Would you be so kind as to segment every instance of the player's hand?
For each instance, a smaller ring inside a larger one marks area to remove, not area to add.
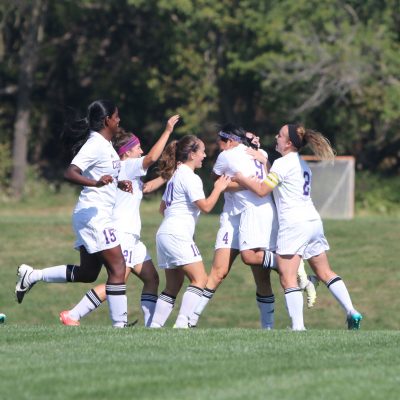
[[[97,181],[95,185],[96,187],[100,187],[104,186],[113,182],[113,177],[109,175],[104,175]]]
[[[232,178],[233,183],[234,182],[238,182],[236,183],[241,184],[242,181],[244,176],[243,175],[241,172],[237,172]]]
[[[252,158],[262,163],[262,164],[266,164],[267,162],[267,158],[259,151],[252,148],[247,148],[246,151]]]
[[[260,146],[260,138],[253,133],[251,132],[246,132],[246,137],[250,140],[251,144],[252,144],[257,147],[257,150]]]
[[[228,186],[231,181],[231,178],[225,175],[221,175],[214,183],[214,188],[220,190],[221,192],[225,190]]]
[[[124,192],[133,193],[132,182],[129,180],[120,180],[122,181],[118,181],[118,188]]]
[[[169,133],[172,133],[174,129],[174,127],[179,120],[180,119],[180,115],[175,115],[168,119],[166,126],[165,131]]]

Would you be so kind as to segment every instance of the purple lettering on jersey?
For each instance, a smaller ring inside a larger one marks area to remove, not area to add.
[[[168,207],[172,204],[173,198],[173,193],[174,187],[173,182],[169,182],[166,191],[166,200],[165,202],[167,207]]]
[[[259,161],[255,159],[254,160],[253,160],[257,169],[255,174],[257,178],[262,179],[264,178],[264,169],[263,164]]]
[[[107,228],[106,230],[105,228],[103,232],[106,242],[107,245],[116,241],[115,230],[114,228]]]
[[[311,184],[310,174],[306,171],[305,170],[303,174],[305,182],[303,186],[303,195],[308,196],[310,195],[310,182]]]
[[[120,169],[121,165],[121,161],[119,160],[114,160],[112,161],[113,169]]]

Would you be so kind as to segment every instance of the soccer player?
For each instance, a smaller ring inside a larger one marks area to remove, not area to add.
[[[189,279],[190,283],[183,296],[179,314],[174,325],[175,328],[189,328],[189,318],[200,299],[205,285],[207,281],[207,277],[200,252],[193,239],[197,220],[201,211],[209,213],[215,205],[220,195],[231,180],[222,175],[214,184],[214,188],[209,197],[204,197],[203,184],[199,176],[194,173],[195,169],[202,168],[202,160],[206,157],[204,143],[195,136],[188,135],[168,145],[160,161],[160,171],[173,171],[172,177],[168,182],[160,206],[160,212],[165,216],[156,235],[158,266],[165,270],[166,286],[159,296],[150,328],[159,328],[163,327],[173,309],[176,298],[183,284],[185,276]]]
[[[114,146],[121,160],[121,170],[118,179],[131,181],[132,187],[132,193],[128,193],[121,190],[117,191],[116,203],[113,212],[116,230],[120,238],[122,251],[126,264],[125,282],[131,272],[135,275],[144,283],[141,298],[141,307],[144,318],[144,324],[147,328],[151,322],[157,299],[159,279],[158,274],[144,244],[140,241],[141,221],[139,209],[143,194],[142,176],[146,175],[148,168],[158,160],[175,126],[179,119],[179,115],[175,115],[168,120],[165,130],[147,155],[143,156],[143,151],[138,137],[122,130],[114,140]],[[60,321],[65,325],[76,326],[80,325],[79,320],[97,308],[106,300],[105,285],[101,284],[88,291],[78,304],[70,310],[60,312]],[[165,183],[164,179],[158,178],[149,182],[147,192],[153,191]]]
[[[191,317],[190,325],[196,325],[201,314],[219,286],[228,274],[231,267],[239,252],[243,262],[251,267],[256,285],[256,299],[260,314],[260,324],[263,329],[272,329],[274,325],[274,297],[270,281],[270,271],[277,268],[275,253],[278,224],[275,205],[272,196],[259,197],[249,190],[244,190],[232,181],[224,195],[224,207],[220,219],[220,228],[217,234],[213,264],[202,298],[194,313]],[[216,176],[224,175],[233,176],[239,171],[248,176],[254,176],[263,180],[269,167],[267,153],[259,149],[259,139],[255,135],[229,123],[223,126],[219,134],[219,146],[222,151],[218,157],[213,170]],[[315,301],[315,288],[312,292],[314,296],[308,295],[310,306]],[[309,282],[304,285],[310,293],[314,286]],[[302,268],[303,274],[307,283],[307,276]]]
[[[75,248],[80,251],[80,266],[67,264],[43,269],[33,269],[30,265],[22,264],[17,271],[18,277],[15,292],[18,303],[22,302],[25,295],[37,281],[42,281],[51,283],[80,282],[92,282],[96,280],[104,263],[109,277],[106,284],[106,295],[113,327],[121,328],[127,325],[127,304],[125,278],[125,262],[121,249],[119,239],[116,233],[112,214],[116,196],[118,176],[120,169],[120,160],[112,145],[111,141],[118,131],[120,119],[117,108],[113,102],[106,100],[98,100],[89,105],[86,118],[72,121],[66,124],[64,132],[64,139],[70,144],[75,155],[64,176],[69,181],[83,187],[73,213],[73,226],[76,236]],[[125,190],[131,190],[128,183],[122,182],[121,187]]]
[[[257,181],[238,173],[234,179],[241,185],[253,191],[260,196],[267,196],[273,191],[278,213],[279,225],[277,244],[277,250],[281,284],[284,290],[287,309],[292,323],[292,330],[304,330],[303,313],[303,302],[300,290],[297,283],[296,274],[301,259],[306,259],[317,276],[319,280],[325,283],[327,287],[346,312],[346,318],[348,329],[359,329],[362,316],[354,307],[347,289],[343,281],[330,267],[326,252],[330,248],[325,237],[321,219],[313,204],[311,197],[311,186],[312,178],[311,171],[306,162],[299,156],[299,151],[308,144],[316,155],[323,160],[330,160],[334,159],[334,153],[327,139],[319,133],[299,125],[289,124],[282,127],[276,137],[276,150],[283,156],[274,162],[268,175],[263,181]]]

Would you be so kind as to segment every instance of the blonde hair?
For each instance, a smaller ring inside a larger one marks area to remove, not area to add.
[[[335,156],[335,153],[328,139],[320,133],[314,130],[308,129],[301,125],[296,125],[296,133],[301,141],[303,148],[305,145],[309,145],[315,155],[322,160],[333,160]]]

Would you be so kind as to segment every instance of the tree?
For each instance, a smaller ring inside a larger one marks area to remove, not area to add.
[[[12,165],[13,163],[12,172],[11,187],[13,196],[17,199],[21,197],[25,181],[25,175],[27,163],[27,158],[28,140],[30,132],[31,100],[30,100],[34,75],[37,64],[39,43],[41,39],[40,35],[42,30],[47,6],[46,0],[28,0],[19,2],[17,11],[21,19],[22,37],[22,42],[20,50],[20,59],[16,108],[16,114],[14,126],[14,135]]]

